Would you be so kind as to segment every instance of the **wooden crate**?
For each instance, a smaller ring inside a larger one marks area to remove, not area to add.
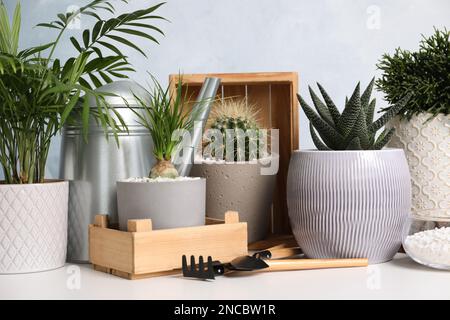
[[[128,220],[128,231],[121,231],[114,229],[108,229],[107,215],[96,215],[94,224],[89,226],[89,251],[90,261],[96,270],[108,273],[128,279],[138,279],[180,272],[182,255],[211,256],[216,260],[226,263],[239,256],[247,255],[247,224],[239,221],[238,213],[230,211],[225,214],[225,221],[210,219],[206,220],[207,225],[195,227],[158,230],[152,230],[152,224],[150,219],[134,220]]]
[[[299,148],[298,105],[296,94],[298,90],[298,74],[294,72],[277,72],[273,73],[222,73],[200,74],[185,74],[181,76],[184,89],[188,97],[195,98],[198,94],[205,77],[221,77],[221,86],[218,93],[218,98],[241,96],[258,105],[260,110],[259,115],[263,128],[274,128],[279,129],[279,147],[280,159],[276,190],[275,190],[272,214],[272,225],[271,229],[273,233],[291,233],[287,211],[286,190],[288,167],[292,151]],[[179,74],[172,74],[169,79],[173,91],[178,83]]]

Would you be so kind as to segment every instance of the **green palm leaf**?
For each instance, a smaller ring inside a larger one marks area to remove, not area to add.
[[[41,23],[37,26],[58,30],[55,41],[34,47],[24,49],[18,53],[20,26],[20,4],[17,5],[11,20],[4,4],[0,1],[0,163],[7,183],[22,183],[43,182],[48,152],[52,138],[68,123],[81,123],[83,137],[87,139],[90,120],[94,121],[106,132],[112,132],[116,141],[118,132],[127,132],[126,124],[119,114],[106,103],[105,98],[109,93],[92,91],[92,88],[113,81],[112,77],[128,77],[125,73],[135,71],[115,43],[138,51],[145,56],[143,50],[127,39],[116,35],[120,33],[139,37],[152,42],[159,42],[150,32],[162,34],[162,30],[148,22],[154,19],[165,19],[152,14],[161,4],[121,15],[121,19],[113,18],[106,20],[101,19],[100,12],[111,13],[115,11],[112,1],[93,0],[75,12],[57,14],[57,20],[46,23]],[[70,36],[70,42],[73,46],[75,55],[64,62],[53,56],[69,25],[80,14],[94,17],[96,21],[93,27],[84,30],[80,39]],[[173,142],[167,142],[167,150],[173,150]],[[111,51],[111,55],[103,54],[101,49]],[[162,130],[158,133],[163,137],[167,132]],[[95,101],[96,105],[90,106],[88,101]],[[114,45],[107,42],[113,39]],[[154,121],[161,121],[157,116]],[[142,30],[150,31],[145,34]]]
[[[134,49],[139,52],[145,57],[147,57],[144,51],[141,49],[136,45],[130,41],[122,37],[117,36],[108,34],[110,35],[106,35],[106,37],[126,45]]]

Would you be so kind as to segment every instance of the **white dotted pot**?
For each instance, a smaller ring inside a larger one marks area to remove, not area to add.
[[[18,184],[12,185],[0,184],[0,274],[35,272],[49,270],[64,266],[66,259],[67,239],[68,194],[69,190],[68,182],[49,182],[40,184]]]
[[[438,116],[427,121],[432,115],[428,113],[423,113],[412,117],[409,121],[405,119],[401,120],[397,117],[389,123],[389,127],[395,127],[396,131],[389,145],[393,147],[404,149],[411,173],[412,183],[412,213],[416,216],[430,218],[450,218],[450,115],[439,114]]]
[[[310,258],[368,258],[370,263],[380,263],[392,259],[401,245],[404,225],[407,221],[411,204],[410,174],[403,150],[398,148],[372,151],[295,151],[291,158],[288,176],[287,195],[289,216],[295,238],[306,255]]]

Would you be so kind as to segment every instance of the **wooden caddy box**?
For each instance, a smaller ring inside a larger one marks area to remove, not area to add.
[[[199,74],[182,74],[181,78],[184,91],[188,97],[196,98],[203,82],[206,77],[216,77],[221,78],[221,85],[219,89],[217,98],[236,97],[240,96],[247,98],[249,102],[256,104],[259,109],[258,115],[263,128],[270,128],[279,129],[279,148],[280,158],[276,189],[274,195],[271,229],[273,233],[282,234],[291,233],[287,209],[286,189],[288,169],[291,153],[299,148],[299,127],[298,104],[296,95],[298,91],[298,74],[294,72],[268,72],[264,73],[221,73]],[[176,88],[180,75],[172,74],[169,79],[172,93]]]
[[[247,255],[247,224],[239,221],[239,216],[237,212],[230,211],[225,213],[225,221],[207,218],[205,226],[159,230],[152,230],[152,223],[150,219],[134,220],[128,220],[128,231],[122,231],[108,228],[107,215],[96,215],[94,224],[89,225],[89,251],[90,261],[93,265],[95,270],[104,272],[128,279],[138,279],[176,273],[180,273],[182,255],[193,255],[197,258],[202,254],[205,258],[211,255],[213,259],[226,263],[239,256]]]

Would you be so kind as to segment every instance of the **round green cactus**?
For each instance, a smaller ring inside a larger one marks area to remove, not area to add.
[[[212,156],[218,158],[237,161],[249,161],[258,159],[259,155],[259,149],[260,127],[256,117],[257,113],[254,105],[249,105],[245,99],[226,99],[219,102],[214,106],[209,119],[209,127],[220,131],[223,138],[222,150],[221,155],[217,154],[212,150]]]

